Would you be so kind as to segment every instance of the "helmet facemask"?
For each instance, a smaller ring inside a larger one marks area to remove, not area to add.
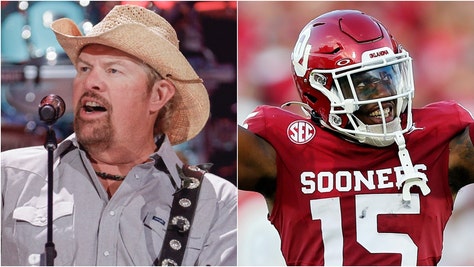
[[[395,140],[396,135],[410,130],[412,126],[411,108],[414,89],[411,60],[407,52],[402,49],[400,53],[394,54],[390,48],[384,47],[376,50],[364,52],[360,63],[330,70],[313,69],[309,76],[309,82],[312,87],[325,95],[330,101],[330,110],[327,122],[322,122],[327,127],[366,144],[381,147],[391,145]],[[323,77],[327,74],[331,75],[333,80],[330,91],[325,85],[326,81]],[[407,124],[402,128],[400,115],[406,111],[407,117]]]

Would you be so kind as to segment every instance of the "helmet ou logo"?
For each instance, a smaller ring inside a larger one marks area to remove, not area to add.
[[[310,35],[311,27],[306,27],[308,28],[303,29],[299,36],[298,40],[294,48],[293,53],[293,59],[292,61],[295,72],[297,76],[302,77],[304,76],[308,67],[309,52],[312,46],[308,44],[308,42]]]

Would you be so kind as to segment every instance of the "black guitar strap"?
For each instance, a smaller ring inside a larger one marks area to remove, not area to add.
[[[205,164],[196,166],[184,165],[182,169],[177,166],[178,173],[181,179],[181,185],[174,194],[174,196],[166,233],[163,244],[160,256],[156,258],[153,264],[156,266],[158,265],[167,266],[180,266],[182,262],[186,248],[188,237],[193,220],[201,187],[202,180],[204,176],[211,164]]]

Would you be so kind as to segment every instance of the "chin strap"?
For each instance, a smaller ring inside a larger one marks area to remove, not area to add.
[[[399,189],[403,185],[402,193],[402,197],[404,201],[411,201],[410,188],[415,185],[419,187],[425,196],[430,193],[430,189],[427,184],[427,179],[426,175],[415,170],[408,151],[406,148],[405,139],[402,133],[400,132],[395,135],[395,140],[398,145],[399,149],[398,155],[400,160],[403,171],[401,178],[397,180],[397,185]]]
[[[299,106],[306,117],[311,117],[311,112],[312,108],[307,104],[299,101],[288,101],[280,106],[280,108],[284,108],[283,109],[290,106],[291,105],[295,105]]]

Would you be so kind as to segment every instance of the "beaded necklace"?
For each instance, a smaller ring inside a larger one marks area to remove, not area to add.
[[[122,181],[124,180],[126,176],[116,175],[109,174],[104,172],[99,172],[95,171],[96,175],[105,179],[108,179],[116,181]]]

